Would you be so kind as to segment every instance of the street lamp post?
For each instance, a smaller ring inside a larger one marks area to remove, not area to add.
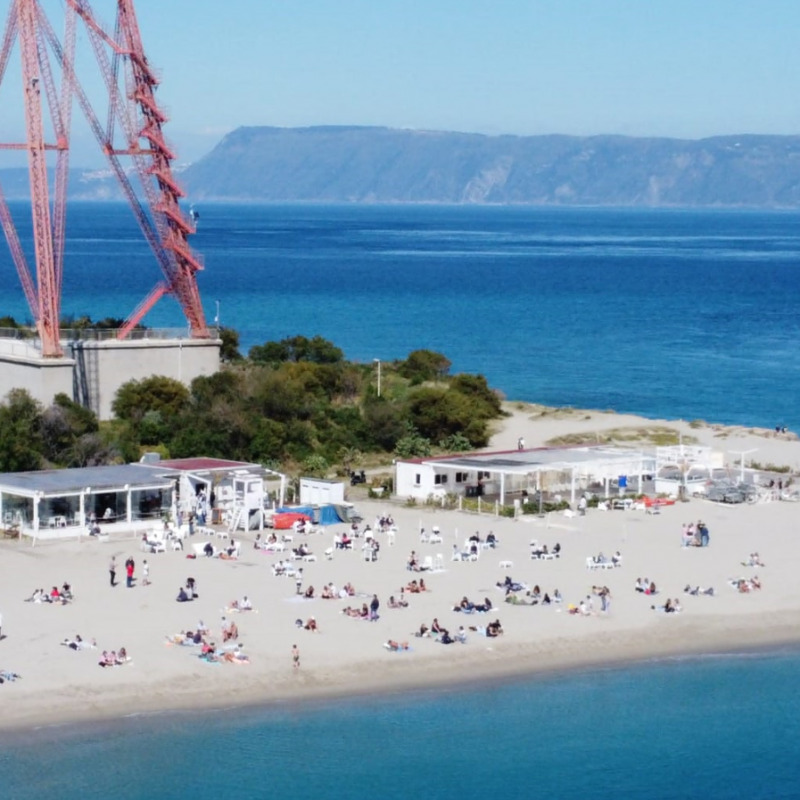
[[[381,398],[381,362],[379,358],[374,358],[373,361],[377,366],[377,396]]]

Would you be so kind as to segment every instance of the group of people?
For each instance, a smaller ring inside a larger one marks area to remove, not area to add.
[[[490,599],[487,596],[482,603],[474,603],[465,596],[459,602],[454,605],[453,611],[467,613],[467,614],[477,612],[489,612],[493,607]]]
[[[130,657],[128,655],[125,647],[121,647],[118,651],[103,651],[100,661],[98,662],[100,667],[108,667],[121,666],[131,661]]]
[[[677,613],[683,610],[678,598],[672,599],[668,598],[662,607],[661,605],[658,606],[654,605],[650,606],[652,610],[662,611],[665,613]]]
[[[704,522],[700,520],[696,523],[690,523],[682,525],[682,547],[708,547],[710,538],[708,529]]]
[[[49,603],[65,605],[74,599],[71,587],[68,582],[65,582],[60,590],[57,586],[53,586],[49,593],[42,589],[35,589],[31,596],[25,599],[25,602],[42,603]]]
[[[368,605],[367,601],[363,603],[360,609],[349,606],[345,607],[342,611],[344,615],[366,621],[377,621],[379,617],[380,602],[377,595],[374,593]]]
[[[749,579],[744,578],[732,579],[730,582],[739,593],[748,593],[752,591],[756,591],[762,588],[761,583],[757,575],[755,575]]]
[[[177,602],[187,602],[192,601],[198,597],[196,590],[196,580],[192,577],[188,577],[185,586],[180,587],[176,599]]]
[[[539,605],[548,606],[552,604],[558,604],[562,603],[562,597],[559,590],[555,589],[552,595],[546,591],[542,592],[538,584],[533,587],[533,589],[525,590],[525,596],[521,597],[518,593],[512,591],[506,593],[505,601],[512,605],[528,605],[532,606]]]
[[[646,578],[637,578],[635,584],[635,591],[638,593],[642,593],[648,595],[653,595],[657,594],[657,588],[654,582],[650,581],[650,579],[645,577]]]
[[[540,547],[534,543],[531,547],[531,559],[539,559],[546,558],[551,556],[560,557],[561,547],[560,543],[557,542],[550,551],[546,544]]]

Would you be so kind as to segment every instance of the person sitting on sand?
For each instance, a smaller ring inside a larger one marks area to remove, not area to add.
[[[491,531],[487,534],[486,543],[490,548],[495,549],[499,541],[496,537],[494,533]]]
[[[415,551],[412,550],[407,563],[407,569],[410,571],[419,571],[419,563]]]
[[[98,662],[101,667],[106,667],[115,666],[116,658],[116,654],[103,651],[100,661]]]
[[[454,606],[453,610],[457,612],[470,613],[474,611],[475,605],[465,596]]]
[[[486,637],[494,638],[503,634],[503,630],[499,618],[493,622],[489,623],[486,628]]]
[[[237,625],[232,620],[226,624],[223,622],[222,635],[223,643],[232,640],[238,639],[239,633]]]
[[[315,619],[312,615],[306,622],[304,626],[305,629],[311,632],[318,632],[318,627]]]
[[[427,587],[425,583],[424,579],[420,579],[419,584],[419,592],[422,593],[428,591]]]
[[[189,596],[184,587],[180,587],[179,592],[176,599],[177,602],[186,602],[191,600],[192,598]]]
[[[459,626],[458,630],[454,637],[455,641],[465,644],[467,639],[466,632],[463,626]]]
[[[759,579],[757,575],[754,575],[750,581],[751,587],[755,590],[761,590],[761,584]]]
[[[434,618],[431,627],[431,632],[437,634],[442,634],[448,632],[444,627],[439,624],[438,618]]]
[[[370,615],[369,608],[366,603],[363,603],[361,609],[358,616],[362,619],[369,619]]]
[[[414,579],[407,585],[406,590],[410,593],[419,593],[420,589],[419,585],[416,579]]]
[[[313,585],[309,585],[305,591],[303,595],[305,599],[313,599],[314,597],[314,590],[315,592]]]
[[[208,541],[203,548],[204,555],[207,557],[213,557],[214,553],[214,546]]]
[[[384,644],[385,648],[391,651],[397,652],[398,651],[405,651],[409,650],[409,646],[407,642],[400,643],[394,640],[390,639]]]
[[[423,623],[420,628],[416,635],[418,637],[429,637],[429,630],[428,626]]]
[[[397,609],[406,607],[407,603],[404,605],[397,601],[392,594],[389,599],[387,604],[389,608]]]
[[[336,595],[335,594],[332,589],[332,584],[328,584],[324,585],[320,595],[321,599],[334,599]]]

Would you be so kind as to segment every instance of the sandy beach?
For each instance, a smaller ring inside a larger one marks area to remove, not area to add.
[[[254,533],[241,534],[241,557],[234,561],[186,557],[188,552],[143,553],[137,540],[54,542],[31,547],[30,542],[0,542],[0,611],[3,619],[0,668],[23,676],[0,686],[4,728],[20,728],[183,708],[212,708],[460,683],[692,653],[734,651],[799,641],[800,593],[797,589],[800,549],[794,530],[800,506],[789,501],[729,507],[695,499],[651,515],[641,511],[589,511],[586,516],[506,519],[374,501],[357,502],[366,522],[390,513],[399,529],[393,545],[382,534],[379,560],[365,561],[358,538],[352,551],[336,550],[329,561],[324,554],[344,525],[294,539],[306,541],[318,560],[304,565],[303,587],[315,586],[315,600],[298,597],[294,578],[272,576],[271,565],[283,557],[253,549]],[[489,449],[512,449],[521,435],[529,448],[563,437],[665,425],[725,453],[731,465],[745,449],[755,461],[800,469],[800,444],[793,435],[777,436],[768,431],[650,420],[602,412],[548,410],[511,403]],[[235,620],[249,664],[207,663],[198,658],[198,648],[166,644],[166,636],[193,629],[202,618],[218,645],[223,617]],[[466,643],[447,645],[413,635],[423,622],[429,626],[435,616],[450,632],[500,619],[504,634],[493,639],[468,630]],[[550,594],[560,590],[562,604],[510,605],[496,584],[507,577]],[[477,530],[483,539],[491,530],[500,541],[496,549],[481,549],[478,561],[453,561],[450,554]],[[37,588],[49,589],[70,582],[76,599],[67,605],[23,602]],[[701,518],[710,529],[708,548],[682,547],[681,525]],[[345,606],[369,603],[374,593],[380,598],[379,620],[370,623],[344,615]],[[421,557],[442,555],[442,568],[431,572],[409,572],[406,565],[412,549]],[[408,608],[389,609],[388,598],[423,577],[429,591],[406,595]],[[344,600],[318,598],[324,584],[353,584],[358,595]],[[452,609],[465,596],[477,603],[488,597],[495,608],[487,614],[463,614]],[[99,668],[100,654],[124,646],[132,660],[122,667]],[[622,554],[621,567],[588,570],[587,556]],[[562,546],[558,560],[531,560],[531,543]],[[188,604],[174,601],[189,575],[195,579],[199,597]],[[763,588],[742,594],[728,581],[757,576]],[[61,643],[77,635],[97,641],[97,649],[72,650]],[[129,555],[136,559],[136,586],[125,588],[123,563]],[[440,527],[442,543],[421,543],[420,528]],[[635,592],[635,581],[646,577],[659,588],[655,597]],[[609,587],[611,608],[603,613],[592,586]],[[247,594],[255,610],[230,613],[226,608]],[[593,614],[568,614],[568,609],[592,596]],[[678,597],[683,610],[671,615],[652,609]],[[116,555],[120,585],[109,586],[108,562]],[[383,645],[388,639],[409,643],[409,651],[388,652]],[[715,596],[685,594],[686,585],[715,588]],[[295,626],[313,615],[319,627],[317,634]],[[752,551],[759,551],[764,567],[743,566]],[[150,564],[150,586],[142,586],[142,560]],[[300,650],[301,668],[293,668],[291,651],[295,643]]]

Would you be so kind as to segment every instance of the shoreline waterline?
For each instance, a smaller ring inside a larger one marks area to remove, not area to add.
[[[616,635],[592,634],[573,640],[574,652],[553,655],[538,649],[548,642],[535,643],[531,648],[518,648],[511,661],[470,657],[460,664],[470,670],[470,676],[453,676],[449,671],[436,673],[437,664],[427,661],[415,664],[409,676],[392,671],[386,680],[374,679],[373,665],[385,670],[385,664],[360,664],[348,680],[292,687],[289,680],[268,692],[262,687],[246,686],[235,692],[220,693],[215,702],[209,702],[207,688],[181,692],[167,707],[139,693],[121,698],[107,691],[96,698],[103,706],[82,711],[70,705],[16,714],[8,707],[0,721],[0,740],[13,735],[17,744],[20,736],[37,740],[51,732],[62,737],[65,733],[79,737],[92,728],[118,727],[128,720],[144,720],[149,718],[216,715],[225,712],[259,715],[290,710],[294,713],[305,713],[340,703],[359,704],[409,694],[426,695],[432,692],[454,694],[502,687],[539,680],[566,679],[574,675],[642,668],[692,660],[779,656],[800,649],[800,611],[787,613],[784,622],[764,628],[763,620],[747,617],[734,626],[727,617],[724,633],[715,635],[704,625],[703,643],[692,644],[667,639],[638,645],[632,641],[644,632],[638,631],[620,632]],[[587,650],[607,648],[602,655]],[[311,670],[304,678],[315,678]]]

